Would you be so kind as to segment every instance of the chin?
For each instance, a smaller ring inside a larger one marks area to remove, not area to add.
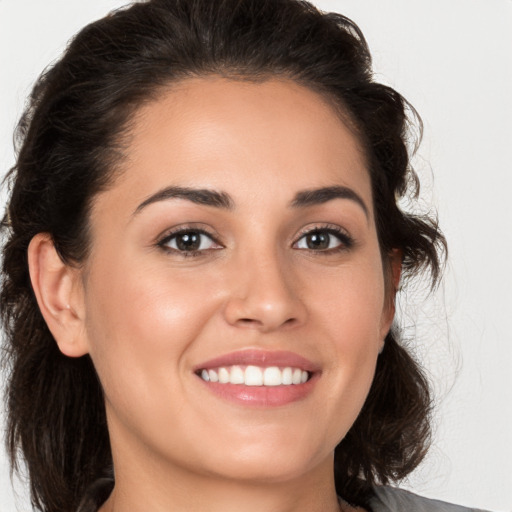
[[[334,452],[335,442],[331,450],[326,451],[325,444],[318,444],[316,448],[311,438],[306,438],[301,441],[297,438],[291,442],[289,436],[294,434],[288,431],[287,435],[279,439],[273,438],[272,442],[264,443],[260,437],[257,442],[247,443],[231,443],[228,453],[210,453],[210,457],[203,457],[202,462],[203,468],[209,468],[220,477],[237,480],[243,480],[264,483],[277,483],[295,480],[308,473],[318,466],[327,462],[332,473],[332,460]],[[218,472],[221,468],[222,475]]]

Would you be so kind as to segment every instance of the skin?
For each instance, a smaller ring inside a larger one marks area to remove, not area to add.
[[[92,248],[86,263],[78,269],[63,265],[46,235],[37,235],[30,245],[29,256],[32,280],[41,309],[63,353],[75,357],[89,352],[104,387],[117,486],[100,512],[175,511],[340,511],[332,476],[333,450],[357,418],[371,384],[378,355],[394,316],[393,299],[387,291],[373,213],[371,186],[364,155],[356,137],[328,102],[315,92],[287,80],[271,80],[255,84],[212,77],[188,80],[163,93],[159,99],[141,108],[135,116],[120,175],[112,186],[95,198],[90,216]],[[231,402],[212,394],[193,371],[200,362],[241,349],[289,350],[315,362],[321,373],[309,396],[281,407],[253,407]],[[230,195],[231,209],[197,204],[181,197],[155,200],[141,207],[148,198],[169,186],[208,189]],[[164,246],[161,241],[176,227],[199,228],[211,234],[194,256],[183,256],[172,239]],[[300,207],[289,205],[300,191],[334,186],[347,187],[363,201],[338,197],[323,203]],[[306,232],[323,229],[331,249],[308,249]],[[325,233],[326,227],[342,230],[343,236]]]

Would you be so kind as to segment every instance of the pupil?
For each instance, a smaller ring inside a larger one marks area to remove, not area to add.
[[[200,242],[200,235],[196,233],[185,233],[178,236],[176,242],[178,249],[185,251],[196,250],[199,248]]]
[[[309,235],[307,239],[307,244],[309,249],[327,249],[329,246],[329,235],[325,233],[314,233]]]

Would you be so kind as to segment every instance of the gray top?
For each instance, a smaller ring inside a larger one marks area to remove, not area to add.
[[[485,512],[479,509],[465,507],[448,503],[442,501],[425,498],[404,490],[390,487],[376,487],[374,490],[375,494],[370,503],[373,512]]]
[[[374,488],[374,496],[370,499],[371,512],[486,512],[479,509],[464,507],[422,497],[407,491],[396,488],[382,486]],[[114,483],[113,479],[105,478],[97,481],[92,485],[86,494],[76,512],[97,512],[100,507],[107,498],[112,490]]]

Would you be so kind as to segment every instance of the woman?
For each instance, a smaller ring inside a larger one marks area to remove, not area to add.
[[[403,213],[396,203],[417,186],[408,158],[407,112],[414,112],[397,92],[371,80],[370,54],[356,25],[339,15],[323,15],[307,4],[294,1],[152,0],[118,12],[83,29],[60,61],[39,80],[19,128],[20,156],[9,176],[12,191],[4,223],[2,310],[11,375],[8,387],[8,440],[13,463],[20,449],[29,469],[33,506],[47,511],[224,510],[459,510],[378,485],[401,480],[418,465],[428,448],[430,399],[427,381],[391,327],[398,286],[427,266],[436,285],[444,240],[434,221]]]

